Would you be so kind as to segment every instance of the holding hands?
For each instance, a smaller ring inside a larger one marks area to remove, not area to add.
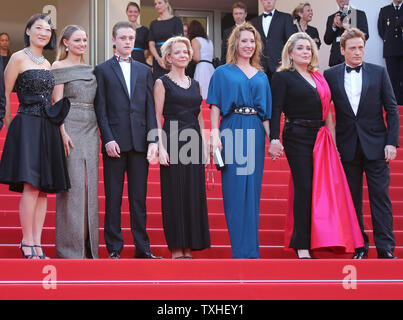
[[[283,152],[284,148],[281,143],[278,139],[273,139],[275,140],[271,140],[269,148],[268,153],[273,161],[275,161],[275,160],[283,155]]]

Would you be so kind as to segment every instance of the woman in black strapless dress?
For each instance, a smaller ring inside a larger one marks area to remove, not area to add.
[[[22,193],[19,210],[23,237],[20,246],[23,256],[29,259],[46,258],[41,245],[41,235],[47,207],[47,193],[56,193],[66,191],[71,187],[66,165],[66,160],[59,125],[50,119],[47,112],[52,106],[52,94],[54,87],[54,80],[50,64],[42,55],[43,49],[54,49],[56,42],[56,35],[48,15],[36,14],[29,20],[26,29],[25,43],[27,47],[11,56],[5,82],[7,102],[6,109],[6,125],[8,131],[0,164],[0,182],[10,186],[10,190]],[[10,107],[10,94],[15,84],[20,104],[17,114],[11,122]]]

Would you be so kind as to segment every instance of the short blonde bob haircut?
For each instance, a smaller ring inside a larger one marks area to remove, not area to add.
[[[168,62],[167,58],[172,52],[172,51],[174,44],[179,43],[183,43],[186,45],[189,55],[189,62],[192,60],[193,56],[193,50],[190,42],[188,38],[181,36],[177,36],[170,38],[165,42],[161,48],[161,52],[162,58],[166,66],[170,69],[171,67],[170,63]]]
[[[308,72],[314,72],[318,71],[318,66],[319,62],[317,45],[311,37],[307,34],[303,32],[299,32],[294,34],[289,38],[284,47],[282,53],[282,58],[281,65],[277,71],[281,71],[286,70],[294,71],[295,69],[293,62],[290,56],[298,41],[301,40],[308,40],[311,46],[312,58],[310,63],[308,66]]]
[[[262,50],[262,43],[260,35],[258,31],[251,24],[247,22],[247,23],[235,27],[230,36],[228,40],[227,58],[226,63],[228,63],[236,65],[238,61],[239,50],[238,45],[239,47],[239,41],[241,32],[246,31],[253,33],[255,41],[255,51],[253,55],[250,60],[251,65],[257,69],[263,71],[260,61]]]

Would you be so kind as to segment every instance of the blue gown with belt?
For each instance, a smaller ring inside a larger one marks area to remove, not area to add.
[[[222,173],[222,187],[224,208],[231,244],[233,258],[260,258],[258,230],[259,222],[259,210],[265,153],[265,132],[262,122],[271,118],[272,101],[270,86],[266,74],[260,70],[250,79],[238,66],[231,64],[218,67],[210,80],[207,103],[219,107],[221,116],[220,131],[223,148],[225,167]],[[254,108],[258,114],[250,115],[234,113],[234,109],[243,107]]]

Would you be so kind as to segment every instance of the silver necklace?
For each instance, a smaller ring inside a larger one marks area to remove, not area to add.
[[[28,56],[32,61],[38,65],[42,65],[45,61],[46,60],[44,56],[43,55],[39,57],[38,57],[31,52],[28,48],[24,48],[23,50]]]

